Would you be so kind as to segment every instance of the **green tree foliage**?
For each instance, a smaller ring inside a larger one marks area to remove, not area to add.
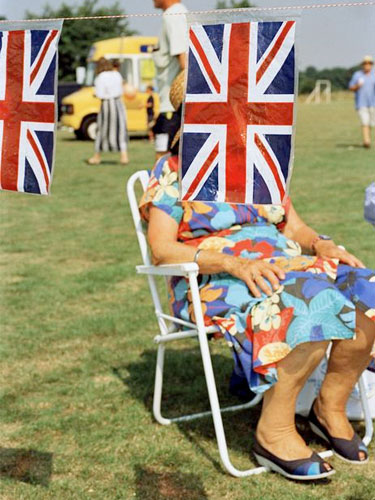
[[[86,65],[86,59],[91,45],[96,41],[124,35],[131,35],[136,33],[129,28],[129,22],[125,18],[119,19],[76,21],[65,21],[63,27],[59,47],[59,80],[71,81],[75,81],[75,69],[79,66]],[[35,14],[29,11],[26,14],[29,19],[36,18],[53,18],[70,17],[93,16],[118,15],[126,13],[120,6],[118,2],[106,7],[97,7],[97,0],[85,0],[81,5],[73,6],[63,3],[56,9],[50,5],[46,5],[41,14]]]
[[[326,79],[331,81],[332,86],[332,90],[347,90],[349,81],[352,75],[359,67],[346,68],[338,67],[319,70],[312,66],[308,66],[305,70],[300,72],[299,77],[299,94],[310,93],[314,89],[316,80],[321,79]]]
[[[248,0],[230,0],[229,4],[228,5],[227,0],[218,0],[217,3],[216,8],[218,9],[239,8],[247,8],[254,7],[253,3],[252,5]]]

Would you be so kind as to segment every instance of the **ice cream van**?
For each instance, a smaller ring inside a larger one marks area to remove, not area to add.
[[[151,84],[155,89],[155,68],[151,53],[158,42],[157,37],[131,36],[98,41],[92,45],[88,56],[86,68],[79,68],[77,73],[84,85],[81,89],[63,98],[62,103],[61,124],[74,130],[76,137],[82,139],[94,139],[96,134],[96,118],[100,108],[100,100],[95,97],[93,84],[96,72],[96,65],[98,60],[103,57],[110,60],[119,61],[121,74],[128,87],[131,91],[124,94],[123,98],[127,112],[127,123],[129,134],[142,135],[147,133],[147,122],[146,103],[147,99],[146,88]],[[157,91],[154,95],[155,107],[155,114],[158,114],[159,102]]]

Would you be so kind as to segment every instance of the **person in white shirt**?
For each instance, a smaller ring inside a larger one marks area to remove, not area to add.
[[[95,94],[101,101],[101,107],[97,119],[97,133],[95,143],[95,154],[87,161],[91,165],[97,165],[101,163],[101,152],[112,151],[120,151],[121,155],[120,160],[121,165],[129,163],[127,151],[127,134],[126,111],[122,100],[123,88],[123,80],[121,74],[113,68],[111,61],[101,58],[98,62],[97,71],[97,75],[94,82],[95,88]]]
[[[160,100],[160,113],[153,128],[155,136],[155,142],[156,158],[159,158],[168,152],[172,140],[176,132],[180,126],[180,115],[176,113],[170,101],[169,96],[171,84],[177,75],[186,65],[186,53],[188,45],[186,20],[185,15],[188,9],[178,0],[153,0],[155,8],[159,8],[163,10],[162,27],[159,37],[159,46],[153,53],[156,70],[156,76]]]

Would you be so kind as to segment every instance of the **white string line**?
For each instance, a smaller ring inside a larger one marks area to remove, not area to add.
[[[354,2],[325,4],[317,4],[297,6],[286,6],[264,7],[241,8],[231,9],[206,10],[190,11],[189,14],[225,13],[252,11],[276,11],[299,10],[307,10],[325,8],[353,7],[362,6],[375,6],[375,1],[365,1],[361,2]],[[70,21],[85,20],[135,18],[156,17],[160,17],[164,14],[158,13],[137,13],[135,14],[125,14],[115,15],[93,16],[70,17],[52,18],[27,19],[21,20],[0,20],[0,24],[12,22],[27,22],[29,23],[45,21]],[[181,15],[181,13],[168,13],[164,15]]]

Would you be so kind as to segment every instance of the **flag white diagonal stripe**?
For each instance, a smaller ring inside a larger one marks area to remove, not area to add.
[[[231,25],[225,23],[223,33],[222,61],[219,60],[206,32],[202,26],[195,26],[191,27],[199,42],[215,75],[216,78],[220,84],[220,92],[218,93],[215,88],[195,47],[191,40],[189,46],[210,89],[211,93],[205,93],[201,94],[189,93],[186,94],[186,102],[225,102],[227,98],[228,66],[228,58],[230,37]]]
[[[188,168],[181,182],[182,198],[186,195],[201,170],[202,167],[208,159],[214,148],[219,144],[219,151],[203,178],[194,192],[198,193],[204,183],[212,172],[213,168],[217,162],[219,165],[219,176],[218,183],[225,186],[225,125],[201,125],[198,127],[185,124],[184,131],[184,136],[189,133],[209,133],[209,136],[196,156]]]
[[[217,79],[221,84],[222,78],[222,65],[209,39],[205,30],[200,24],[196,26],[192,26],[192,31],[196,34],[196,38],[202,49]],[[204,65],[196,48],[192,40],[190,40],[190,44],[189,46],[200,65],[202,72],[204,71],[204,76],[212,91],[212,92],[216,92],[211,80],[205,70]]]
[[[49,182],[50,180],[50,172],[48,166],[48,162],[43,148],[36,133],[35,132],[36,129],[31,125],[29,129],[29,131],[33,138],[35,143],[36,143],[38,150],[42,158],[43,164],[44,162],[45,171],[47,175],[48,179]]]
[[[25,63],[23,95],[24,100],[35,102],[54,102],[54,95],[38,95],[37,93],[56,54],[57,48],[57,37],[51,42],[46,53],[42,55],[49,37],[47,36],[34,61],[32,66],[30,68],[31,52],[31,33],[29,29],[25,33],[25,54],[24,61]],[[32,83],[31,78],[33,71],[37,64],[39,64],[42,57],[42,63]]]
[[[18,178],[17,182],[19,191],[24,192],[24,187],[26,167],[26,160],[27,160],[37,180],[39,188],[41,194],[47,194],[48,192],[43,171],[38,158],[35,153],[27,137],[27,132],[30,131],[30,122],[22,122],[21,125],[20,142],[19,163]],[[40,146],[39,140],[38,145]]]
[[[270,172],[269,166],[261,153],[258,148],[254,144],[254,160],[255,166],[260,174],[263,178],[266,184],[271,197],[271,204],[281,204],[280,194],[274,177],[273,176],[271,170]]]
[[[194,199],[200,191],[202,187],[211,174],[214,168],[217,164],[218,162],[219,154],[217,154],[206,171],[199,183],[191,195],[192,198]],[[185,193],[185,195],[187,191],[186,189]],[[216,146],[217,142],[215,145]]]
[[[284,176],[282,172],[280,164],[278,160],[268,142],[265,138],[263,134],[258,134],[258,137],[264,147],[271,158],[276,167],[279,178],[285,190],[286,185]]]
[[[262,94],[265,92],[280,70],[294,45],[295,29],[295,24],[293,24],[282,43],[271,63],[265,71],[258,82],[256,86],[257,94]],[[277,37],[275,37],[273,41],[273,46],[277,41],[279,36],[279,32]],[[284,22],[280,30],[284,27],[285,23]],[[260,66],[258,63],[257,70]]]

